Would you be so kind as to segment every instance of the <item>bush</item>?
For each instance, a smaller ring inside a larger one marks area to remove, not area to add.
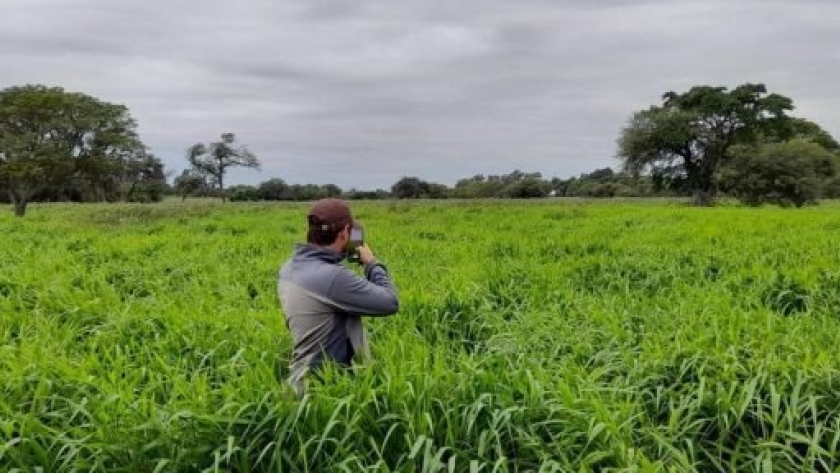
[[[822,197],[824,186],[837,172],[837,156],[819,145],[805,140],[794,140],[789,142],[764,145],[759,148],[741,148],[735,151],[731,165],[722,173],[721,182],[725,190],[747,205],[756,206],[769,203],[785,206],[794,205],[798,207],[815,202]]]

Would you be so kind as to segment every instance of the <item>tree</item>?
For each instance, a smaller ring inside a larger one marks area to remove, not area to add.
[[[229,188],[230,196],[231,201],[256,201],[261,200],[259,188],[249,185],[236,185]]]
[[[38,84],[6,88],[0,92],[0,188],[5,188],[17,216],[23,216],[31,199],[38,193],[86,183],[90,189],[102,195],[114,176],[121,174],[120,161],[146,152],[135,131],[136,125],[125,106],[106,103],[84,94],[66,92],[60,88],[49,88]]]
[[[260,169],[260,160],[244,146],[237,146],[234,133],[222,133],[220,142],[212,142],[207,145],[198,143],[188,149],[188,160],[194,169],[211,177],[223,200],[225,200],[224,189],[224,177],[229,167],[242,167]]]
[[[547,196],[551,190],[550,183],[534,177],[529,177],[527,178],[521,179],[509,185],[505,188],[504,195],[511,198],[542,198]]]
[[[547,196],[550,191],[550,184],[543,180],[540,172],[526,173],[517,169],[506,175],[492,175],[486,176],[479,174],[467,179],[460,179],[450,193],[457,198],[479,198],[532,197]],[[545,183],[544,190],[541,183]]]
[[[282,197],[281,200],[306,201],[312,201],[329,197],[336,197],[341,195],[341,190],[334,185],[321,186],[314,184],[296,184],[289,186],[287,194]],[[336,194],[336,189],[338,190]]]
[[[185,169],[174,181],[175,192],[182,197],[182,201],[185,201],[188,196],[197,194],[209,189],[210,185],[207,181],[207,177],[200,172],[193,169]]]
[[[436,183],[427,183],[426,193],[424,196],[425,198],[434,199],[445,199],[449,198],[450,193],[450,189],[444,184]]]
[[[428,191],[428,183],[416,177],[403,177],[392,186],[391,192],[394,197],[398,199],[417,199],[423,197]]]
[[[605,181],[607,182],[613,180],[616,176],[616,174],[612,168],[607,167],[603,168],[597,169],[589,173],[584,175],[585,176],[590,179],[598,181]]]
[[[734,150],[732,163],[722,174],[722,183],[725,189],[747,204],[755,206],[765,203],[773,203],[785,206],[793,204],[798,207],[814,202],[822,197],[823,190],[828,182],[838,174],[838,156],[818,144],[802,139],[796,139],[787,142],[762,145],[758,148],[750,147],[739,147]]]
[[[279,178],[274,178],[260,184],[258,188],[258,194],[260,199],[265,200],[285,200],[290,198],[290,187],[285,181]]]
[[[466,199],[481,198],[491,198],[500,197],[506,186],[498,176],[493,176],[486,178],[482,175],[478,175],[467,179],[462,179],[458,181],[452,191],[453,197]]]
[[[336,198],[341,197],[343,193],[342,189],[338,186],[334,184],[326,184],[321,187],[322,191],[323,198]]]
[[[673,179],[683,179],[693,195],[695,204],[710,205],[714,199],[716,186],[716,174],[729,157],[728,151],[733,145],[756,143],[760,137],[775,137],[790,123],[786,112],[794,108],[789,98],[776,94],[768,94],[763,84],[744,84],[730,91],[723,87],[697,86],[682,94],[670,92],[663,95],[663,104],[635,113],[628,124],[622,131],[618,141],[618,155],[627,171],[638,174],[646,171]]]
[[[383,189],[371,190],[367,190],[351,189],[344,194],[345,198],[351,200],[383,200],[387,199],[391,197],[389,191]]]
[[[162,199],[167,187],[163,163],[154,155],[146,153],[141,153],[132,156],[122,163],[122,172],[120,176],[120,182],[121,200],[132,202],[158,202]]]
[[[840,144],[830,134],[815,123],[801,118],[792,118],[782,137],[787,140],[793,139],[797,138],[815,143],[828,150],[834,152],[840,152]]]
[[[823,198],[836,199],[840,198],[840,173],[838,175],[830,179],[825,182],[825,186],[823,190]]]

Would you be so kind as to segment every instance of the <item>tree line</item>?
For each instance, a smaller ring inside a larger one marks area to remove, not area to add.
[[[150,152],[137,137],[136,124],[125,106],[111,104],[81,93],[69,93],[59,88],[49,88],[42,86],[9,87],[0,93],[0,191],[14,206],[15,215],[22,216],[32,199],[102,201],[125,200],[155,200],[162,193],[165,180],[162,162]]]
[[[670,195],[665,190],[658,194],[652,191],[650,179],[642,177],[636,178],[607,167],[569,179],[543,179],[541,173],[525,173],[518,170],[502,175],[478,175],[460,180],[452,187],[423,180],[415,176],[402,177],[388,189],[366,190],[351,189],[343,191],[338,185],[290,184],[279,178],[273,178],[257,185],[237,185],[228,189],[227,194],[232,201],[307,201],[328,197],[340,197],[351,200],[423,199],[543,198],[552,196],[563,197],[616,197]],[[211,188],[205,184],[200,184],[195,195],[207,197],[213,195]]]
[[[116,202],[158,202],[168,195],[213,197],[238,201],[305,201],[338,196],[349,199],[446,199],[577,197],[690,197],[696,205],[710,205],[721,197],[733,197],[749,205],[773,204],[802,206],[826,198],[840,198],[840,144],[816,123],[788,114],[794,109],[791,98],[768,92],[763,84],[743,84],[731,90],[725,87],[696,86],[683,93],[669,92],[662,95],[662,103],[633,113],[617,137],[617,169],[607,167],[564,180],[516,170],[504,175],[476,175],[458,180],[452,187],[405,175],[388,189],[364,190],[343,190],[336,185],[290,184],[276,177],[259,184],[225,187],[225,176],[231,167],[260,168],[260,159],[230,133],[223,133],[218,141],[194,144],[185,151],[187,168],[170,183],[162,162],[138,138],[135,122],[124,105],[112,104],[84,94],[39,85],[15,86],[0,91],[0,200],[13,204],[15,215],[23,216],[30,201]]]
[[[607,167],[567,179],[557,178],[545,179],[538,173],[524,173],[518,170],[505,175],[478,175],[460,180],[453,186],[425,181],[415,176],[402,177],[388,189],[379,189],[371,191],[343,190],[335,185],[296,184],[290,185],[277,177],[255,186],[241,185],[231,187],[228,194],[231,201],[308,201],[326,197],[340,197],[351,200],[417,199],[523,199],[557,197],[596,198],[665,198],[692,197],[690,190],[681,185],[666,181],[662,176],[639,175]],[[828,159],[835,159],[810,145],[798,141],[763,150],[760,154],[745,160],[740,165],[749,167],[738,171],[745,176],[736,179],[732,173],[725,178],[732,179],[731,190],[741,189],[741,194],[720,192],[717,197],[725,196],[737,198],[749,206],[772,202],[781,205],[803,205],[821,198],[830,199],[840,198],[840,178],[836,177],[822,181],[817,177],[801,177],[803,168],[808,175],[810,164],[800,162],[819,156]],[[788,178],[763,164],[779,159],[793,170]],[[197,195],[212,196],[212,192]],[[793,185],[784,184],[788,179]]]

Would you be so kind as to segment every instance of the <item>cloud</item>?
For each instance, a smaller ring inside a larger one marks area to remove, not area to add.
[[[185,166],[184,150],[194,142],[216,139],[221,132],[232,131],[264,160],[263,172],[238,171],[228,181],[254,183],[278,175],[291,182],[335,183],[345,187],[386,187],[408,173],[444,183],[477,173],[502,173],[516,169],[566,177],[614,163],[615,138],[631,112],[657,102],[663,92],[704,84],[735,86],[744,82],[765,82],[770,90],[793,97],[799,115],[815,120],[836,136],[840,136],[840,94],[834,82],[840,68],[835,45],[840,43],[840,31],[832,20],[840,15],[840,4],[828,1],[585,1],[497,0],[450,2],[363,0],[242,1],[116,2],[104,0],[7,0],[0,29],[0,86],[27,83],[57,85],[127,105],[138,122],[142,139],[176,172]]]

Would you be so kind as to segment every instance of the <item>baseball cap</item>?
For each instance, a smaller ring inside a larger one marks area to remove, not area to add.
[[[309,225],[317,228],[322,231],[338,231],[348,225],[355,225],[356,223],[349,207],[343,200],[335,198],[327,198],[316,201],[309,210],[308,217]]]

